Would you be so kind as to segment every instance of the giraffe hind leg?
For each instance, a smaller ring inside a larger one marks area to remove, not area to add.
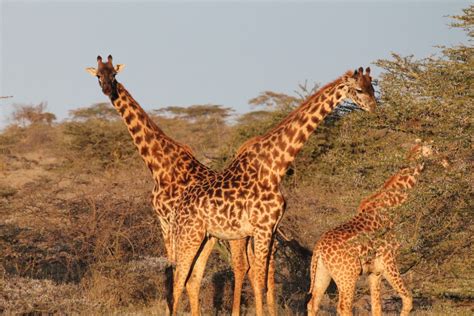
[[[275,273],[275,262],[274,257],[276,250],[276,242],[275,237],[273,237],[271,251],[269,255],[269,259],[267,271],[267,306],[269,314],[273,316],[277,315],[277,308],[275,298],[275,279],[274,281]]]
[[[203,242],[203,245],[193,266],[192,265],[192,270],[186,283],[186,288],[190,302],[191,310],[191,315],[200,315],[200,311],[199,296],[201,283],[204,273],[207,262],[216,242],[216,238],[210,237],[208,240]]]
[[[247,260],[246,248],[249,240],[246,237],[245,239],[235,240],[230,240],[229,242],[232,258],[232,263],[234,275],[234,290],[232,312],[232,316],[239,316],[240,312],[241,296],[244,279],[246,274],[249,269],[249,263]]]
[[[379,273],[371,273],[368,278],[370,288],[371,302],[371,311],[373,316],[381,316],[382,314],[381,301],[380,291],[381,279],[382,275]]]
[[[391,252],[385,256],[384,261],[384,271],[383,275],[390,284],[401,297],[403,306],[402,307],[401,316],[408,316],[412,308],[412,297],[410,293],[405,286],[395,261],[395,255]]]
[[[313,315],[317,315],[319,308],[320,303],[328,286],[329,286],[331,279],[330,273],[324,264],[322,258],[316,256],[313,260],[312,265],[315,265],[314,273],[312,277],[314,283],[311,290],[311,298],[307,305],[308,311],[308,316]]]
[[[342,316],[353,316],[352,309],[352,305],[354,296],[356,280],[351,280],[347,279],[344,284],[338,284],[336,282],[339,292],[339,296],[337,308],[338,314]]]
[[[256,315],[258,316],[263,315],[263,293],[266,283],[268,275],[267,273],[268,263],[268,258],[270,250],[272,237],[272,230],[268,231],[261,231],[257,232],[254,236],[254,257],[252,261],[251,273],[254,280],[253,284],[254,290],[256,309]]]
[[[352,311],[352,307],[356,284],[361,271],[360,261],[355,257],[353,258],[346,258],[345,262],[343,262],[342,268],[339,268],[339,271],[330,268],[331,270],[331,274],[337,286],[339,294],[337,309],[338,315],[346,316],[353,315]]]
[[[173,316],[177,315],[179,300],[189,275],[192,273],[193,263],[197,260],[201,250],[205,248],[205,244],[207,241],[205,238],[205,233],[204,230],[201,234],[201,238],[197,239],[192,236],[188,236],[184,234],[181,235],[177,245],[176,254],[176,267],[173,278],[173,301],[171,313]]]

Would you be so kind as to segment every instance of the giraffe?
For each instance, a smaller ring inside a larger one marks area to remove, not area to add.
[[[110,54],[106,63],[102,62],[101,56],[97,56],[98,68],[90,67],[86,69],[90,74],[97,77],[103,93],[109,97],[113,105],[122,118],[141,157],[151,172],[155,184],[152,194],[152,203],[160,221],[165,246],[168,258],[171,258],[170,237],[170,221],[173,212],[186,187],[196,182],[210,177],[215,174],[213,170],[202,164],[195,158],[190,148],[173,140],[164,133],[153,121],[138,103],[115,77],[125,66],[121,64],[113,65],[113,60]],[[246,252],[246,240],[234,240],[229,242],[231,251],[235,283],[234,288],[234,296],[233,313],[238,315],[240,306],[240,296],[243,280],[249,268]],[[201,278],[204,271],[205,263],[200,265],[200,261],[206,261],[211,252],[216,238],[210,238],[209,245],[198,263],[195,273],[198,277],[191,277],[186,287],[190,300],[191,309],[195,315],[199,313],[199,285],[196,281]]]
[[[369,68],[363,74],[363,67],[355,71],[349,71],[334,81],[318,90],[274,128],[267,133],[249,140],[239,149],[235,157],[225,169],[186,188],[181,201],[176,210],[172,234],[173,260],[176,264],[173,281],[173,300],[172,315],[176,315],[180,297],[189,275],[193,275],[202,252],[207,253],[209,237],[215,237],[226,240],[232,240],[251,237],[253,241],[253,249],[251,243],[247,243],[247,254],[251,263],[250,272],[250,280],[254,291],[257,315],[263,315],[263,291],[268,279],[268,287],[272,288],[274,271],[273,252],[273,236],[283,215],[285,202],[279,186],[288,167],[316,127],[341,101],[349,98],[365,111],[374,111],[376,104]],[[267,304],[275,307],[273,294],[270,288],[267,294]],[[275,314],[275,310],[270,310],[270,314]]]
[[[380,300],[380,286],[382,276],[386,279],[402,298],[403,305],[401,316],[408,315],[412,307],[412,297],[402,281],[396,262],[396,253],[400,245],[396,240],[392,231],[394,223],[383,211],[392,209],[404,203],[408,196],[409,190],[415,186],[421,173],[424,169],[424,159],[433,156],[433,149],[431,144],[421,142],[418,138],[415,145],[409,150],[407,159],[411,166],[402,169],[388,179],[379,190],[362,201],[357,209],[357,214],[349,221],[323,234],[314,247],[311,265],[311,283],[310,290],[311,298],[308,304],[308,315],[316,315],[323,295],[330,282],[331,278],[335,281],[339,291],[339,297],[337,309],[339,315],[352,315],[352,303],[357,279],[361,273],[369,274],[369,282],[371,297],[372,315],[382,315]],[[447,167],[447,163],[444,159],[441,163],[443,167]]]

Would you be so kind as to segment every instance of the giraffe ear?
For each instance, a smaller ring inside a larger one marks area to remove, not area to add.
[[[87,69],[86,67],[86,71],[92,75],[93,76],[97,76],[97,69],[92,67],[88,67]]]
[[[351,86],[355,86],[357,82],[358,75],[357,70],[355,72],[348,76],[346,78],[347,83]]]
[[[123,64],[118,64],[116,65],[115,66],[115,70],[118,74],[121,70],[122,72],[122,69],[126,66]]]

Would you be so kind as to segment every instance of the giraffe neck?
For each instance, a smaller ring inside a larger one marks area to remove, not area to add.
[[[405,168],[389,178],[384,184],[380,190],[362,201],[358,208],[358,213],[373,211],[378,211],[384,209],[397,207],[403,204],[407,200],[410,190],[414,188],[418,181],[418,178],[424,168],[423,164],[418,165],[413,167]]]
[[[301,105],[287,116],[281,123],[265,135],[257,137],[244,144],[238,152],[236,159],[236,167],[242,167],[237,165],[244,160],[248,167],[252,169],[260,168],[259,172],[261,176],[270,175],[272,182],[280,182],[289,166],[308,139],[310,135],[329,113],[330,114],[339,103],[346,98],[348,87],[343,83],[342,77],[327,85],[311,96]]]
[[[122,85],[118,82],[110,98],[115,108],[121,116],[126,125],[136,147],[140,155],[149,169],[156,183],[163,187],[173,182],[177,182],[185,184],[190,180],[193,172],[205,167],[196,160],[189,148],[176,142],[167,136],[153,121],[138,103]]]

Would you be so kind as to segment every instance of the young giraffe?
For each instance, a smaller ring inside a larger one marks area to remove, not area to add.
[[[177,263],[174,277],[172,314],[176,316],[179,299],[189,274],[194,272],[193,263],[209,246],[207,240],[209,236],[230,240],[253,237],[253,251],[247,251],[252,256],[250,277],[255,296],[256,315],[263,315],[263,291],[267,277],[267,263],[273,271],[273,235],[284,212],[284,199],[279,187],[281,180],[290,164],[319,123],[343,100],[349,98],[364,110],[373,111],[376,105],[369,67],[363,75],[363,68],[353,72],[349,71],[338,79],[322,88],[291,113],[278,125],[265,135],[257,137],[244,144],[228,167],[222,171],[187,187],[177,211],[173,231],[173,259]],[[273,304],[273,295],[267,293],[267,300]],[[269,287],[273,285],[273,279],[268,281]],[[270,310],[272,314],[276,311]]]
[[[418,139],[416,145],[409,150],[408,160],[415,165],[403,169],[388,179],[382,187],[374,194],[363,200],[357,210],[357,215],[349,221],[323,234],[315,246],[311,264],[311,281],[310,292],[312,296],[308,304],[308,315],[316,315],[323,295],[330,282],[331,278],[335,281],[339,291],[339,297],[337,309],[339,315],[352,315],[352,303],[357,279],[361,273],[369,273],[369,282],[371,295],[372,315],[381,315],[380,292],[381,276],[385,277],[401,297],[403,304],[401,315],[408,315],[412,307],[412,297],[404,285],[396,264],[396,252],[399,246],[392,233],[393,221],[382,211],[394,208],[404,203],[408,196],[408,191],[414,187],[420,174],[424,167],[422,159],[431,156],[433,152],[431,145],[421,144]],[[442,166],[446,167],[444,161]]]
[[[103,63],[101,56],[97,57],[98,69],[90,67],[86,69],[92,76],[97,76],[103,93],[109,97],[113,105],[121,116],[142,158],[148,167],[153,177],[155,184],[152,195],[153,206],[159,217],[168,258],[171,258],[170,233],[170,220],[176,206],[186,187],[198,181],[206,179],[215,174],[215,172],[202,164],[194,157],[189,147],[173,140],[164,133],[151,119],[125,88],[115,78],[116,74],[122,70],[124,66],[119,64],[112,66],[112,56],[108,55],[108,62]],[[246,240],[234,240],[230,242],[235,282],[233,314],[239,314],[241,290],[244,277],[249,268],[246,255]],[[211,252],[216,239],[210,238],[210,245],[196,264],[195,272],[188,282],[187,289],[193,314],[199,314],[199,296],[200,282],[207,259]]]

